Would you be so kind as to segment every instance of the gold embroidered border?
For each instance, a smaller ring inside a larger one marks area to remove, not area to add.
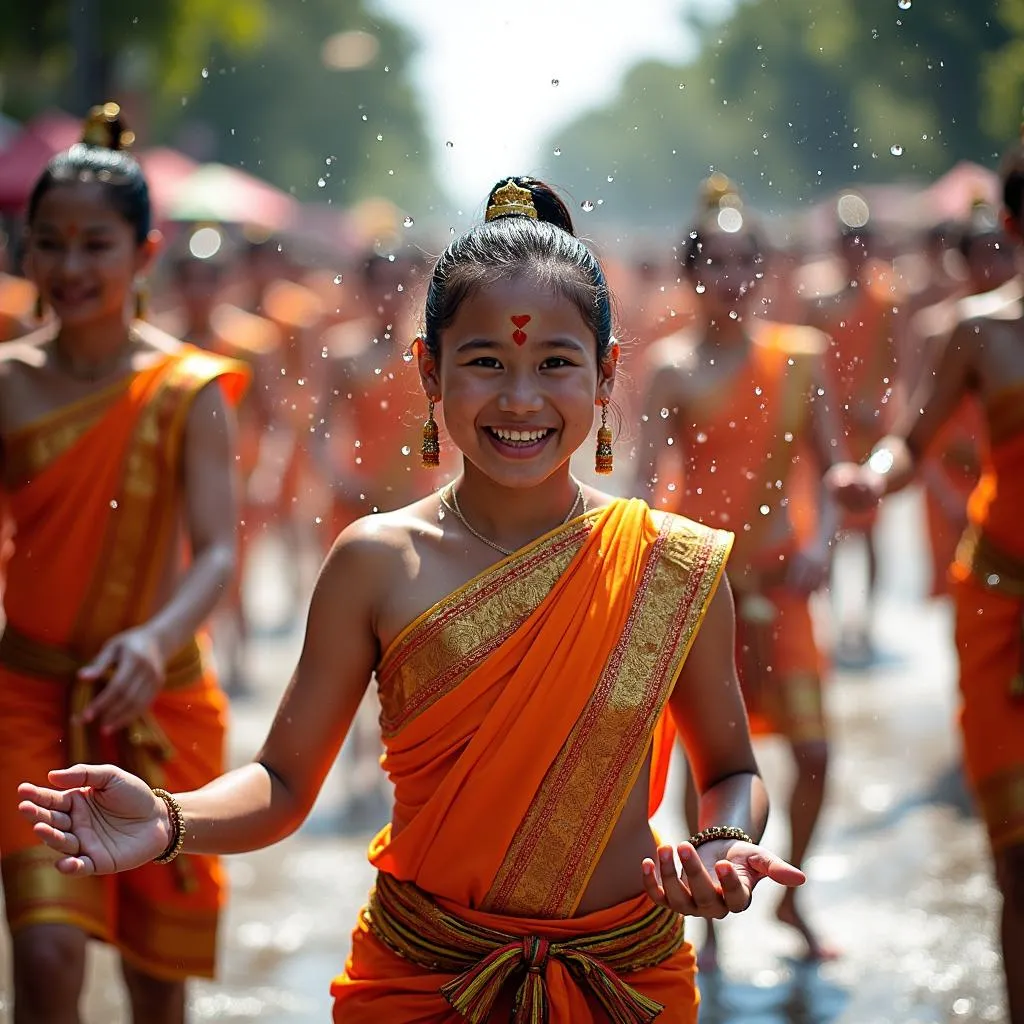
[[[514,634],[544,600],[575,557],[593,528],[595,513],[574,521],[511,558],[482,573],[450,598],[443,601],[414,623],[386,653],[377,672],[381,705],[381,725],[384,736],[392,736],[452,690],[510,636]]]
[[[547,774],[503,861],[484,903],[484,909],[496,913],[561,918],[572,916],[624,803],[648,755],[651,736],[720,579],[732,541],[732,535],[704,528],[677,517],[655,512],[660,532],[651,552],[623,634],[610,657],[587,706]]]
[[[4,468],[5,486],[12,492],[28,483],[50,464],[73,447],[86,433],[98,424],[106,413],[127,392],[129,379],[118,382],[87,398],[69,404],[13,432],[4,438]]]
[[[1016,845],[1024,844],[1024,763],[983,781],[977,785],[978,800],[989,834],[993,850],[999,852]]]
[[[189,977],[213,977],[216,962],[219,908],[213,905],[205,907],[182,907],[135,899],[135,893],[119,893],[120,909],[115,942],[127,960],[151,974],[173,980]]]
[[[156,382],[140,417],[125,457],[121,487],[103,541],[96,572],[73,634],[73,649],[90,656],[109,638],[137,621],[138,617],[147,614],[163,567],[162,560],[179,515],[178,496],[180,477],[179,456],[187,414],[198,391],[217,376],[232,371],[230,362],[199,352],[171,358],[166,373]]]

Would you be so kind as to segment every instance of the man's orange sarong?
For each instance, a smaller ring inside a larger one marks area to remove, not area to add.
[[[961,720],[966,770],[973,785],[995,852],[1024,843],[1024,537],[1019,526],[1024,504],[1024,386],[1018,384],[989,401],[984,409],[989,444],[983,449],[983,474],[968,503],[969,526],[961,542],[951,572],[956,610],[956,640],[960,664]]]
[[[332,987],[336,1022],[367,1022],[583,1024],[590,1022],[693,1024],[696,1020],[695,962],[680,917],[652,904],[645,895],[594,913],[574,916],[623,805],[647,760],[651,758],[650,812],[662,799],[674,731],[666,703],[723,571],[732,537],[666,513],[654,513],[640,500],[617,500],[608,508],[580,516],[487,570],[416,619],[385,652],[378,669],[385,766],[395,785],[394,821],[371,843],[370,858],[381,874],[354,934],[351,955]]]
[[[71,879],[54,870],[55,853],[41,845],[17,810],[16,786],[23,780],[45,785],[47,770],[81,761],[121,763],[153,784],[180,791],[201,786],[222,772],[226,703],[194,640],[169,661],[165,686],[147,713],[125,730],[104,739],[96,730],[70,726],[70,717],[93,698],[93,686],[75,675],[111,637],[150,618],[169,552],[181,544],[182,473],[181,454],[185,424],[192,401],[201,389],[217,379],[232,402],[241,397],[248,380],[244,367],[187,346],[154,365],[4,437],[5,482],[16,533],[4,599],[7,622],[0,644],[0,850],[6,913],[12,933],[36,924],[70,924],[117,946],[126,961],[149,974],[169,980],[213,975],[218,915],[223,897],[223,877],[216,858],[188,855],[167,866],[151,864],[123,875]]]
[[[814,365],[820,365],[828,340],[818,331],[799,326],[757,322],[747,362],[706,404],[688,410],[693,423],[684,442],[687,460],[679,511],[706,525],[736,531],[736,545],[729,564],[729,576],[737,606],[737,663],[753,734],[778,734],[797,744],[827,738],[821,682],[825,665],[814,635],[808,596],[785,587],[789,560],[816,529],[817,503],[815,471],[809,463],[806,442]]]

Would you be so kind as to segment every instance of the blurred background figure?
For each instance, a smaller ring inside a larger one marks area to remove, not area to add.
[[[822,689],[825,661],[814,634],[809,597],[826,582],[838,520],[834,505],[821,489],[821,479],[843,449],[832,447],[839,426],[820,390],[825,378],[829,339],[814,328],[773,322],[752,316],[759,303],[764,251],[750,211],[731,181],[718,173],[703,183],[697,216],[682,246],[682,273],[697,295],[693,324],[652,348],[635,490],[651,503],[736,534],[727,569],[737,612],[736,658],[754,735],[781,735],[790,746],[795,778],[786,806],[790,836],[787,858],[799,866],[807,854],[824,801],[828,761],[828,728]],[[786,893],[777,909],[778,919],[802,936],[806,956],[817,962],[834,956],[799,908],[794,893]],[[788,488],[795,468],[811,463],[817,487],[807,494]],[[706,971],[718,965],[714,927],[709,923],[700,962]],[[688,821],[696,822],[696,791],[688,787]],[[796,524],[813,520],[813,532],[802,536]],[[796,504],[807,501],[812,505],[797,514]]]
[[[840,196],[836,205],[837,228],[835,262],[830,279],[816,282],[808,296],[807,321],[831,338],[822,389],[840,418],[843,442],[855,459],[866,458],[879,439],[885,435],[894,415],[898,352],[900,345],[902,292],[889,264],[881,257],[881,241],[872,225],[868,204],[859,194],[848,192]],[[837,616],[835,658],[846,665],[868,667],[876,654],[871,634],[878,574],[878,555],[874,530],[876,514],[869,512],[856,515],[846,512],[842,524],[843,538],[859,540],[864,554],[866,584],[860,600],[851,599],[849,593],[838,593],[835,610]]]

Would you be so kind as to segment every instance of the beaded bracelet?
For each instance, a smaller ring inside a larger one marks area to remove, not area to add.
[[[712,841],[725,840],[735,840],[752,843],[751,837],[740,828],[732,826],[709,826],[690,837],[689,842],[695,848]]]
[[[153,788],[153,793],[164,801],[167,808],[171,833],[169,844],[162,854],[155,858],[153,862],[159,864],[167,864],[173,861],[180,853],[184,845],[186,821],[180,805],[174,796],[162,788]]]

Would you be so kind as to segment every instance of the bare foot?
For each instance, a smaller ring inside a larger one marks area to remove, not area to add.
[[[836,960],[841,956],[839,951],[822,943],[803,917],[796,906],[794,894],[788,891],[776,909],[776,916],[779,921],[796,930],[801,936],[806,944],[806,960],[816,962],[824,962]]]

